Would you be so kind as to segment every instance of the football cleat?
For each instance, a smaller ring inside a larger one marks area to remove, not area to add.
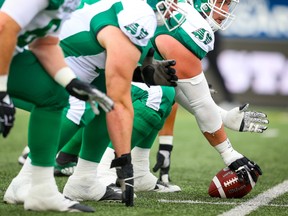
[[[121,197],[122,197],[121,193],[117,192],[116,192],[110,188],[107,187],[100,182],[99,181],[94,175],[90,175],[86,176],[76,177],[72,175],[73,176],[70,176],[65,186],[64,187],[63,194],[71,199],[79,201],[88,200],[98,201],[101,200],[115,200],[119,199],[122,200]]]
[[[69,212],[95,212],[95,210],[88,206],[87,206],[80,204],[74,204],[73,206],[69,207],[68,213]]]
[[[26,210],[41,211],[48,211],[71,212],[93,212],[95,211],[91,208],[87,206],[83,205],[76,201],[74,201],[68,198],[64,197],[64,195],[59,192],[57,186],[55,182],[54,183],[48,182],[50,183],[46,183],[35,185],[29,190],[28,195],[25,200],[24,203],[24,209]]]
[[[135,178],[135,181],[134,185],[135,189],[136,192],[141,191],[145,191],[164,192],[168,192],[166,193],[172,192],[176,192],[181,191],[181,188],[179,186],[170,184],[169,183],[165,183],[157,179],[151,172],[147,172],[145,175],[139,176]]]
[[[165,183],[158,180],[153,191],[162,193],[166,193],[177,192],[181,191],[181,188],[179,186]]]
[[[4,202],[8,203],[9,204],[19,204],[24,203],[24,201],[27,196],[29,190],[31,186],[31,178],[27,177],[21,177],[17,176],[12,180],[5,193],[3,198]]]
[[[120,188],[118,189],[110,188],[112,187],[107,186],[106,189],[106,191],[102,198],[101,197],[100,201],[122,201],[122,192]]]

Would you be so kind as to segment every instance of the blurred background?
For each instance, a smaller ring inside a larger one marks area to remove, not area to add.
[[[237,15],[236,19],[228,29],[224,31],[217,31],[216,38],[215,50],[208,55],[203,61],[204,69],[206,65],[206,74],[208,81],[218,92],[214,97],[215,101],[220,104],[231,103],[240,103],[249,102],[251,105],[275,107],[288,107],[288,0],[241,0],[235,13]]]

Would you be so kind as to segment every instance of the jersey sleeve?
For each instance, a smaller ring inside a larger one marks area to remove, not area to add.
[[[21,28],[22,29],[27,26],[38,13],[43,10],[48,6],[49,2],[48,0],[24,0],[26,1],[20,0],[6,0],[3,5],[1,9],[1,11],[5,12],[7,14],[16,21]]]

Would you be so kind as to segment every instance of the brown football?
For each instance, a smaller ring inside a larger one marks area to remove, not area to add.
[[[255,183],[249,174],[250,183],[248,184],[243,183],[245,182],[240,182],[235,172],[226,167],[218,172],[213,178],[210,184],[209,188],[208,193],[211,197],[228,198],[241,198],[248,194],[252,189],[255,185]]]

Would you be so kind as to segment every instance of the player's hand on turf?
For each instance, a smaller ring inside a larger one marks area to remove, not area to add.
[[[231,170],[235,171],[237,175],[240,182],[244,181],[244,182],[248,184],[250,181],[248,174],[248,172],[251,176],[254,182],[257,182],[258,176],[262,175],[262,171],[260,167],[254,162],[250,160],[244,156],[244,157],[241,158],[236,160],[233,162],[228,166]]]
[[[141,76],[144,81],[148,86],[153,85],[173,86],[177,86],[178,77],[176,75],[176,70],[170,66],[174,66],[177,62],[174,60],[165,60],[159,61],[154,59],[154,49],[150,48],[145,58],[141,67],[140,66],[141,72]]]
[[[263,133],[267,128],[268,123],[269,125],[269,121],[266,114],[261,112],[255,111],[250,111],[248,110],[249,104],[244,104],[244,105],[232,109],[232,110],[228,111],[224,122],[224,125],[229,128],[236,131],[244,132],[248,132]]]
[[[114,104],[113,100],[104,93],[100,91],[96,88],[87,83],[86,83],[75,78],[66,86],[66,90],[70,93],[69,94],[81,100],[88,101],[90,104],[95,114],[99,114],[99,111],[97,107],[97,104],[106,112],[112,111]]]
[[[0,135],[2,132],[2,135],[5,139],[9,133],[14,124],[15,116],[16,111],[13,103],[7,92],[0,92]]]
[[[159,147],[159,151],[158,149],[156,160],[157,160],[156,163],[153,168],[153,172],[157,172],[160,168],[160,171],[159,180],[165,183],[169,183],[171,181],[169,173],[171,160],[171,152],[173,148],[173,146],[171,145],[160,144]]]
[[[122,191],[122,201],[127,207],[132,206],[134,206],[134,181],[133,166],[131,162],[131,155],[130,153],[128,154],[124,154],[119,157],[115,159],[111,162],[111,168],[115,167],[118,179],[119,184],[120,183]]]

